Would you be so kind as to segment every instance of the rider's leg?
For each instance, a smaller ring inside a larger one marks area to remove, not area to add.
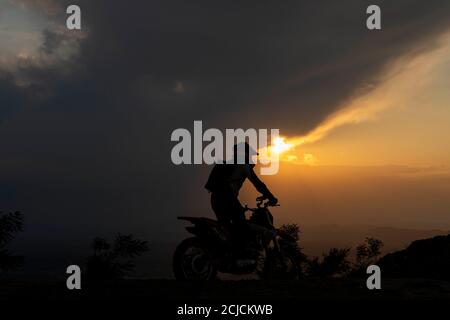
[[[250,233],[248,225],[245,218],[245,211],[237,198],[237,197],[225,192],[223,193],[213,192],[211,195],[211,204],[219,222],[230,227],[232,251],[236,259],[245,258],[245,251],[248,234]]]
[[[230,224],[231,220],[231,219],[227,206],[228,206],[227,201],[228,200],[226,196],[218,192],[214,192],[212,193],[211,194],[211,206],[216,216],[219,223],[226,225]]]
[[[232,215],[233,237],[233,244],[234,252],[239,256],[245,256],[245,251],[249,236],[250,231],[247,222],[245,218],[245,211],[238,199],[235,196],[234,199],[230,200],[231,207],[230,208]]]

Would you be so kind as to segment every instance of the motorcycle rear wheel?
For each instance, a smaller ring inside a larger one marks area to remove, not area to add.
[[[206,244],[200,239],[196,237],[192,237],[184,240],[178,245],[174,253],[173,260],[173,270],[176,280],[211,280],[216,278],[217,269],[212,262],[212,257]]]

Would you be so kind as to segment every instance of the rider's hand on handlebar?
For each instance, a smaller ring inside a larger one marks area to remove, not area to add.
[[[268,206],[276,206],[278,202],[278,199],[274,197],[271,197],[267,203]]]
[[[258,196],[256,199],[257,202],[263,201],[268,198],[264,196]]]

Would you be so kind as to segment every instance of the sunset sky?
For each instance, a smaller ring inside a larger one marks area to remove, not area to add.
[[[335,224],[363,224],[425,229],[429,228],[450,229],[450,1],[424,0],[377,1],[382,10],[382,30],[368,31],[365,24],[368,1],[284,1],[281,7],[279,2],[167,1],[76,1],[82,9],[82,31],[70,31],[65,28],[65,8],[73,1],[41,0],[0,0],[0,210],[23,210],[28,228],[22,240],[25,245],[35,241],[68,243],[118,231],[134,233],[150,240],[176,239],[183,230],[175,216],[186,214],[212,216],[208,194],[203,187],[211,168],[205,165],[175,167],[170,160],[171,132],[178,128],[192,129],[194,120],[202,120],[205,128],[278,128],[289,148],[283,152],[280,173],[262,178],[280,200],[281,207],[273,209],[277,221],[312,225]],[[250,205],[256,193],[247,185],[240,198]]]
[[[283,159],[306,164],[339,165],[384,165],[429,166],[448,166],[450,162],[450,127],[448,123],[450,116],[450,93],[447,86],[450,81],[450,36],[445,32],[437,41],[434,47],[428,51],[412,55],[405,54],[387,65],[378,83],[373,85],[368,91],[349,98],[336,112],[331,114],[304,136],[294,137],[286,137],[285,144],[292,150],[284,153]]]

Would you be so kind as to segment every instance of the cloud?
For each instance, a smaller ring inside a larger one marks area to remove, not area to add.
[[[23,88],[38,85],[49,87],[46,78],[42,78],[42,72],[38,78],[36,70],[57,72],[60,76],[64,76],[76,69],[76,61],[79,56],[80,44],[87,37],[87,32],[69,31],[62,23],[60,17],[65,17],[61,2],[48,0],[38,1],[23,0],[5,2],[2,13],[5,18],[0,20],[0,39],[3,43],[3,47],[0,53],[0,76],[10,75],[16,85]]]
[[[416,92],[420,92],[433,78],[432,71],[444,61],[450,55],[450,32],[441,36],[436,47],[429,51],[411,55],[406,54],[390,62],[385,68],[376,85],[372,86],[369,91],[357,96],[350,98],[348,102],[344,103],[338,107],[337,111],[332,113],[322,122],[304,136],[293,137],[287,140],[292,148],[299,146],[316,142],[324,138],[335,130],[343,126],[363,123],[363,122],[375,120],[378,114],[390,108],[398,108],[403,105],[402,101],[407,101]]]
[[[186,90],[185,86],[182,81],[177,81],[174,88],[174,92],[178,94],[184,93]]]
[[[17,6],[23,10],[27,10],[36,11],[40,13],[40,14],[44,14],[48,16],[54,16],[59,14],[64,13],[64,1],[48,0],[7,0],[8,2]]]

